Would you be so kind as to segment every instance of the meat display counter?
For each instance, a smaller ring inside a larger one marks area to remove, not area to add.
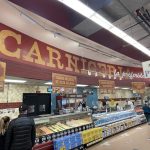
[[[90,132],[99,129],[102,131],[102,136],[100,135],[101,138],[98,139],[98,142],[102,141],[101,140],[118,133],[126,130],[132,127],[134,127],[146,122],[146,119],[143,113],[138,114],[133,110],[126,110],[128,111],[124,111],[109,113],[100,113],[91,115],[91,113],[87,112],[82,112],[67,114],[55,116],[40,116],[39,118],[35,118],[36,129],[37,135],[36,141],[36,145],[33,150],[54,150],[53,144],[53,140],[54,141],[73,135],[76,135],[76,133],[80,133],[82,135],[87,132],[88,135]],[[89,143],[87,142],[85,145],[84,140],[84,136],[82,136],[82,140],[81,146],[84,146],[88,147],[88,145],[92,145],[93,143],[97,142],[97,139],[96,140]]]
[[[39,116],[39,117],[34,119],[36,127],[36,145],[34,149],[37,150],[38,150],[40,146],[40,150],[46,150],[44,147],[48,147],[50,150],[50,146],[52,149],[52,144],[51,142],[56,139],[71,134],[83,131],[94,127],[94,124],[92,123],[91,114],[88,112],[78,112],[74,113],[66,114],[53,116],[47,115]],[[47,145],[48,142],[48,146],[45,145]],[[42,148],[43,146],[43,149]]]
[[[105,138],[113,135],[126,130],[132,127],[134,127],[142,124],[147,122],[145,117],[143,113],[141,112],[140,114],[135,111],[136,110],[131,109],[131,110],[115,112],[111,113],[106,113],[94,114],[93,116],[93,120],[95,127],[102,127],[103,129],[103,139],[105,139]]]

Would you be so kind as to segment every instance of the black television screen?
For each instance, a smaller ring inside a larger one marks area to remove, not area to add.
[[[23,93],[23,103],[27,105],[28,107],[28,114],[29,116],[33,116],[45,114],[50,114],[51,112],[51,94],[47,93]]]

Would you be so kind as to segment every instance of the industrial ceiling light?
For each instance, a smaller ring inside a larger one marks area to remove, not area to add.
[[[115,89],[119,89],[121,87],[115,87]]]
[[[120,88],[124,90],[129,90],[131,88]]]
[[[150,50],[138,42],[130,36],[123,31],[118,28],[111,23],[99,14],[87,6],[79,0],[57,0],[64,4],[76,11],[82,15],[86,17],[99,25],[109,31],[125,41],[139,50],[149,56],[150,56]]]
[[[95,71],[95,77],[99,76],[98,75],[97,71],[96,73]]]
[[[95,88],[99,88],[99,86],[92,86]]]
[[[89,85],[78,84],[75,86],[80,87],[85,87]]]
[[[24,83],[28,81],[23,80],[19,80],[9,79],[5,79],[5,82],[8,83]]]
[[[52,82],[45,82],[47,83],[43,83],[46,85],[52,85]]]

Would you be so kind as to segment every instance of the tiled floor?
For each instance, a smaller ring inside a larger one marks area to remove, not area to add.
[[[102,142],[87,149],[90,150],[150,150],[150,125],[145,124],[145,125],[140,126],[136,127],[124,132],[110,138],[106,139]]]

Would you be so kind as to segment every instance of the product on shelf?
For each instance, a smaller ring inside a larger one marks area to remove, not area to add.
[[[52,133],[52,134],[57,132],[57,136],[58,138],[60,133],[61,134],[63,133],[60,131],[64,131],[63,134],[64,135],[69,134],[71,133],[80,131],[93,127],[91,116],[88,115],[89,112],[74,112],[76,113],[67,114],[52,116],[44,116],[36,118],[34,118],[35,123],[36,125],[37,135],[46,135],[46,134],[38,128],[45,126],[54,133]],[[82,128],[81,126],[86,126]],[[68,123],[71,122],[71,125]],[[56,137],[52,138],[53,139]]]
[[[79,120],[75,120],[67,121],[66,124],[72,127],[76,127],[85,125],[90,123],[91,122],[81,119],[77,119]]]
[[[105,138],[112,135],[120,132],[129,128],[133,127],[137,125],[140,125],[142,123],[142,119],[144,123],[145,121],[144,122],[145,118],[144,119],[143,115],[138,116],[137,114],[137,116],[129,119],[124,120],[114,123],[109,124],[104,126],[102,126],[103,132],[103,138]]]
[[[89,117],[86,117],[83,119],[89,123],[93,122],[92,121],[91,117],[87,116]]]
[[[52,134],[54,132],[47,127],[45,126],[41,126],[43,127],[38,128],[46,134]]]
[[[59,122],[58,121],[57,125],[63,128],[65,129],[63,130],[67,129],[69,129],[72,128],[68,126]]]
[[[48,124],[43,126],[37,127],[37,135],[39,136],[46,135],[54,133],[59,132],[70,129],[74,127],[77,127],[82,126],[88,124],[89,124],[89,122],[85,120],[81,119],[77,120],[75,120],[67,121],[66,124],[58,122],[57,123],[52,125],[48,125]]]
[[[45,133],[38,128],[40,127],[36,127],[36,137],[39,137],[45,135]]]
[[[49,126],[49,130],[50,129],[54,132],[59,132],[59,131],[54,125],[50,125],[52,126]]]
[[[102,126],[116,122],[130,118],[135,117],[137,114],[132,110],[128,111],[125,111],[110,113],[99,114],[93,115],[95,121],[94,122],[95,126]]]
[[[51,134],[49,130],[49,128],[48,130],[46,126],[37,126],[36,129],[36,136],[39,137],[47,134]]]

